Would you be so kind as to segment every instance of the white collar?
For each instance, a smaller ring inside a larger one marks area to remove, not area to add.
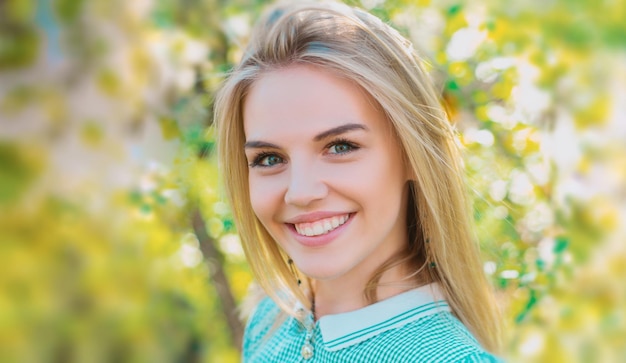
[[[378,302],[360,309],[349,312],[324,316],[319,319],[319,325],[326,350],[335,351],[356,344],[379,334],[385,331],[399,327],[423,317],[443,311],[450,311],[450,308],[444,298],[437,283],[431,283]]]

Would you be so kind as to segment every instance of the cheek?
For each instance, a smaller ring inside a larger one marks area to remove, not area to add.
[[[249,179],[249,187],[250,201],[254,212],[261,221],[265,224],[267,220],[275,211],[280,200],[279,192],[277,190],[277,185],[273,183],[265,178],[261,178],[250,176]]]
[[[367,159],[338,170],[334,174],[335,180],[342,180],[344,184],[348,184],[352,190],[367,193],[385,194],[388,190],[396,188],[405,184],[406,179],[406,173],[402,164],[398,159],[400,157],[394,154],[390,155],[387,153],[372,153]]]

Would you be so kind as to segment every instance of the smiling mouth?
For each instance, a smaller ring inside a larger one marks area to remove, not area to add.
[[[309,223],[300,223],[294,224],[295,229],[297,233],[303,236],[312,237],[326,234],[332,231],[342,225],[348,220],[350,216],[349,214],[344,214],[346,215],[335,216],[328,218],[321,219],[317,221]]]

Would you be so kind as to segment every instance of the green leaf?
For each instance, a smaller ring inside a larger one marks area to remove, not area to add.
[[[563,253],[568,247],[569,245],[569,241],[570,240],[565,237],[558,237],[555,242],[556,242],[553,250],[555,254],[559,254]]]
[[[448,16],[454,16],[461,12],[463,8],[464,7],[460,4],[456,4],[448,8],[447,13]]]

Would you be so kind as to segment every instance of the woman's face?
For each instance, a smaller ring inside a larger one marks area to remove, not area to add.
[[[352,83],[314,66],[297,65],[264,74],[252,87],[244,103],[245,152],[249,165],[249,188],[252,207],[257,217],[271,235],[304,274],[314,279],[325,280],[353,276],[367,276],[393,254],[407,244],[406,217],[408,188],[407,183],[408,176],[399,145],[385,116],[363,90]]]

